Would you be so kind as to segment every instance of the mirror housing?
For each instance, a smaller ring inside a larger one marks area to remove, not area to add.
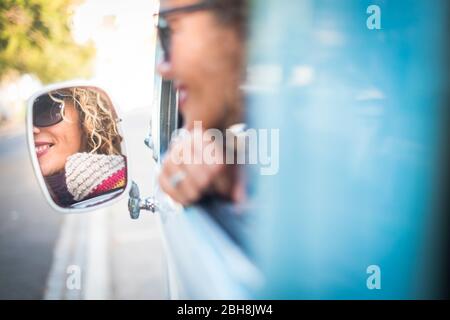
[[[54,210],[63,213],[80,213],[102,208],[118,201],[127,193],[131,186],[131,181],[129,173],[129,166],[126,156],[126,145],[125,138],[120,125],[121,120],[118,107],[111,98],[100,86],[88,81],[69,81],[50,85],[37,92],[28,100],[27,111],[27,139],[31,161],[39,184],[46,200]]]

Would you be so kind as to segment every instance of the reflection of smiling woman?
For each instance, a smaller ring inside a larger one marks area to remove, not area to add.
[[[33,111],[33,117],[35,148],[41,170],[55,201],[62,206],[66,206],[78,201],[120,188],[125,187],[125,160],[121,153],[120,145],[122,138],[118,132],[114,113],[109,106],[109,102],[99,91],[88,88],[73,88],[69,89],[59,90],[38,97],[35,101]]]

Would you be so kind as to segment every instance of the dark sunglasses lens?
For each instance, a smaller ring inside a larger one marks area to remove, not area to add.
[[[50,96],[46,94],[39,97],[35,100],[33,107],[33,125],[37,127],[46,127],[51,126],[58,123],[63,119],[62,112],[62,107],[63,107],[62,103],[53,100]]]
[[[170,56],[170,43],[171,39],[170,29],[166,20],[164,17],[159,17],[158,24],[158,34],[162,48],[164,53],[164,59],[169,62]]]

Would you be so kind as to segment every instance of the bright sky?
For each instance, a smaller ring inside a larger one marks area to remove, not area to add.
[[[137,108],[150,108],[152,101],[152,97],[154,70],[154,55],[156,36],[152,15],[157,10],[157,0],[87,0],[76,9],[73,24],[73,34],[77,42],[83,43],[89,40],[94,41],[97,51],[94,80],[98,81],[115,99],[124,113]]]

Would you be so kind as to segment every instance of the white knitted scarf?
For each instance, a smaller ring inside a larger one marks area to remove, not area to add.
[[[67,187],[70,193],[74,196],[74,200],[78,201],[82,200],[92,192],[101,183],[115,172],[125,167],[125,161],[123,156],[117,155],[104,155],[84,153],[76,153],[68,158],[65,166]]]

